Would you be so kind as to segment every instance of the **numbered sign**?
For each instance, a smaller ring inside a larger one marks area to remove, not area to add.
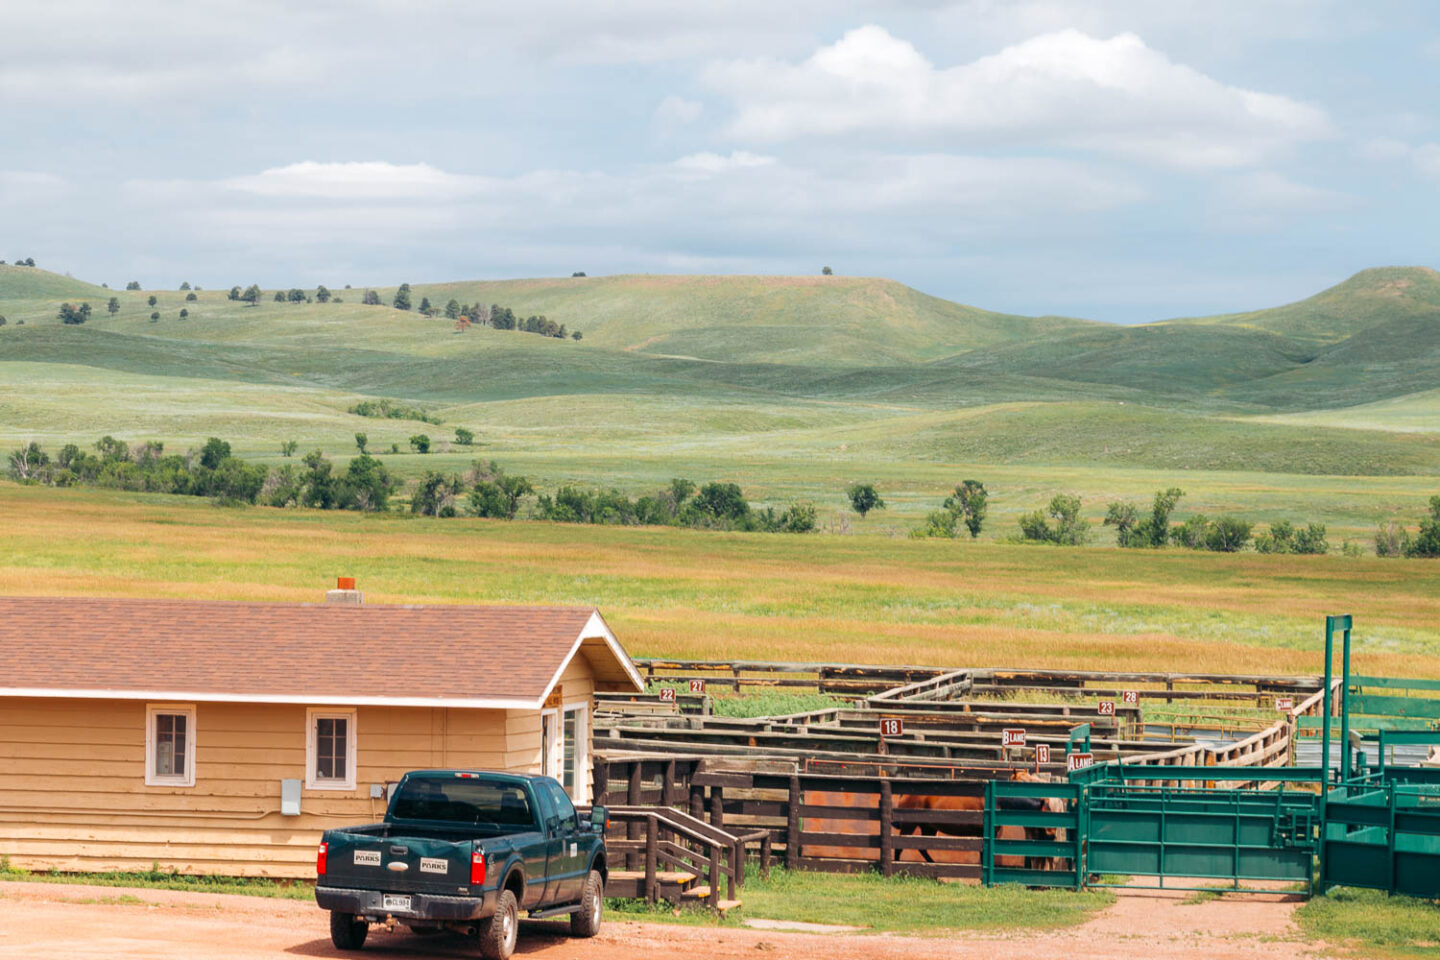
[[[1022,728],[1004,728],[1002,731],[1002,747],[1023,747],[1026,743],[1026,731]]]
[[[663,703],[676,703],[676,690],[673,688],[662,688],[659,692],[659,701]]]
[[[688,681],[688,689],[691,694],[703,694],[705,691],[705,680],[701,679],[692,679]]]
[[[1093,753],[1069,753],[1066,758],[1067,772],[1073,772],[1091,766],[1094,762]]]
[[[901,720],[897,718],[884,718],[879,721],[879,729],[881,737],[898,737],[903,735],[903,724]]]
[[[1098,704],[1098,708],[1097,712],[1099,716],[1115,716],[1116,712],[1116,703],[1112,700],[1101,700]]]
[[[1125,690],[1122,694],[1122,702],[1126,704],[1138,704],[1138,691],[1132,690]]]
[[[1050,763],[1050,745],[1042,743],[1035,746],[1035,758],[1037,764],[1046,764]]]
[[[1277,711],[1289,711],[1294,709],[1295,702],[1293,697],[1277,697],[1275,700],[1275,707]]]

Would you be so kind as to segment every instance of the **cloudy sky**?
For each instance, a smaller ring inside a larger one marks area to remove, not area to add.
[[[0,54],[0,258],[34,256],[41,265],[110,285],[365,284],[622,272],[837,273],[890,276],[934,294],[994,309],[1076,315],[1123,322],[1254,307],[1297,299],[1369,265],[1440,263],[1440,8],[1425,2],[1329,0],[731,0],[485,3],[474,0],[46,0],[4,0]]]

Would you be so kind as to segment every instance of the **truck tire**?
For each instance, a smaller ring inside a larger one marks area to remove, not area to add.
[[[509,960],[514,951],[518,934],[518,906],[514,893],[508,889],[500,891],[494,915],[480,924],[479,935],[479,944],[481,956],[487,960]]]
[[[570,915],[571,935],[575,937],[586,938],[595,936],[599,931],[601,925],[603,910],[603,879],[598,871],[591,870],[584,885],[580,906],[580,910]]]
[[[367,921],[359,920],[352,914],[332,911],[330,915],[330,927],[332,943],[338,950],[358,950],[362,948],[368,936],[369,925]]]

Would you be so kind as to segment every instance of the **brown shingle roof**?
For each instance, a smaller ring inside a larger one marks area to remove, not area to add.
[[[594,607],[326,605],[135,599],[29,597],[0,599],[0,696],[64,691],[76,695],[128,697],[149,694],[191,699],[334,703],[403,702],[430,705],[521,707],[540,703],[583,639],[599,637],[610,642],[586,643],[586,656],[612,656],[617,662],[596,665],[607,673],[639,680],[632,665]]]

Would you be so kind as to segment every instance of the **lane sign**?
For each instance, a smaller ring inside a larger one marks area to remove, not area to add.
[[[1098,704],[1097,712],[1099,716],[1115,716],[1116,712],[1116,703],[1112,700],[1101,700]]]
[[[1125,690],[1122,694],[1122,702],[1126,704],[1138,704],[1138,691],[1132,690]]]
[[[660,688],[659,695],[659,701],[663,703],[676,703],[676,692],[674,688]]]
[[[1295,703],[1293,697],[1277,697],[1275,700],[1275,707],[1277,711],[1289,711],[1294,709]]]
[[[879,730],[881,737],[898,737],[903,735],[903,725],[902,720],[895,718],[884,718],[879,721]]]
[[[692,694],[703,694],[705,691],[705,679],[691,679],[688,683],[689,692]]]
[[[1093,753],[1069,753],[1066,758],[1067,772],[1073,772],[1091,766],[1094,762]]]
[[[1041,743],[1036,745],[1035,750],[1035,758],[1037,764],[1048,764],[1050,761],[1050,744]]]
[[[1004,728],[1002,731],[1002,747],[1023,747],[1026,743],[1026,731],[1022,728]]]

